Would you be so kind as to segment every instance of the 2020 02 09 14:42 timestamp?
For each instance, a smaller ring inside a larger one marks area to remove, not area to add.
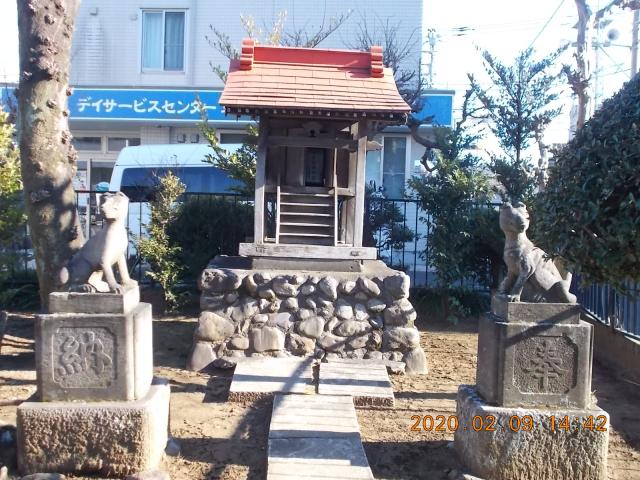
[[[422,431],[445,432],[454,432],[460,429],[478,431],[494,431],[529,432],[538,428],[538,424],[553,431],[565,431],[577,429],[585,429],[599,431],[606,431],[608,418],[604,415],[594,416],[576,417],[549,415],[544,422],[529,415],[511,415],[505,425],[500,423],[494,415],[475,416],[464,420],[459,419],[457,415],[414,415],[410,417],[411,421],[410,430],[417,432]]]

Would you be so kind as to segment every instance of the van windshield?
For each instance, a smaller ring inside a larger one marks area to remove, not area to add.
[[[221,169],[211,166],[195,167],[156,167],[152,168],[138,167],[127,168],[123,170],[120,190],[127,195],[132,202],[143,202],[150,201],[158,187],[160,178],[167,175],[170,171],[180,178],[181,182],[186,185],[186,192],[193,193],[233,193],[232,187],[237,187],[241,185],[238,181],[232,179]]]

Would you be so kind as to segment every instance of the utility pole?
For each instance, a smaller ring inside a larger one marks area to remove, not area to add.
[[[637,73],[638,69],[638,32],[640,21],[640,10],[636,9],[633,11],[632,34],[631,57],[631,78]]]
[[[435,49],[437,42],[438,36],[433,28],[428,29],[427,38],[429,46],[429,52],[428,50],[429,57],[428,70],[427,75],[429,88],[433,88],[433,69],[434,63]]]

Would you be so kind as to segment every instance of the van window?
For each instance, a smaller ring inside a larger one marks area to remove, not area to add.
[[[120,190],[128,196],[131,202],[142,202],[151,200],[159,184],[159,179],[166,175],[170,170],[186,185],[186,192],[193,193],[233,193],[232,187],[240,186],[240,182],[232,179],[221,169],[211,166],[178,167],[174,168],[164,167],[151,168],[139,167],[125,168],[123,170]]]
[[[220,133],[220,145],[232,144],[236,144],[241,145],[245,143],[249,140],[249,135],[245,133]]]

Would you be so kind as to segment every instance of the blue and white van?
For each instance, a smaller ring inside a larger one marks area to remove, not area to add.
[[[159,179],[170,171],[177,176],[185,184],[187,193],[216,194],[233,194],[232,187],[240,184],[232,179],[222,170],[205,161],[206,155],[213,151],[208,144],[163,144],[126,147],[121,150],[114,166],[109,187],[109,191],[123,191],[130,199],[128,226],[130,237],[129,255],[135,254],[135,246],[131,240],[136,236],[146,235],[146,226],[150,219],[149,203],[158,185]],[[222,146],[228,151],[236,151],[242,144],[226,144]]]

